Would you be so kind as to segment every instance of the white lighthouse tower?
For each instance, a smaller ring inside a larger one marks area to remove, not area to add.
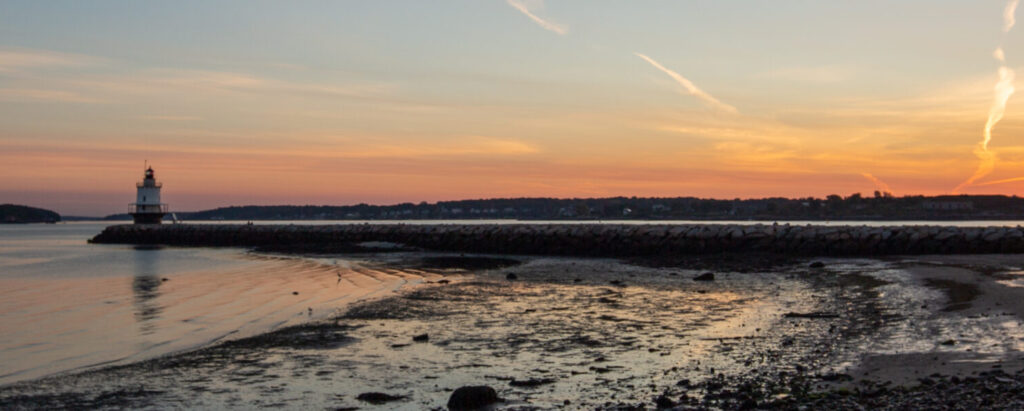
[[[145,170],[144,181],[137,183],[137,195],[136,202],[130,205],[129,212],[133,217],[135,224],[160,224],[164,216],[168,211],[168,205],[161,203],[160,196],[160,191],[163,185],[155,180],[153,168],[149,167]]]

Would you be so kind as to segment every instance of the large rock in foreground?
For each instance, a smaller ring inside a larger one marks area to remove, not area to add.
[[[488,386],[465,386],[457,389],[453,392],[447,404],[447,408],[452,411],[464,411],[475,410],[483,408],[498,402],[499,399],[495,390]]]

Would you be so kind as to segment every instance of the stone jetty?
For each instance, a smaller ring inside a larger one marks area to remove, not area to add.
[[[596,256],[627,256],[745,252],[779,253],[812,256],[856,256],[926,254],[1024,253],[1024,227],[882,226],[838,226],[771,224],[738,225],[734,224],[523,224],[349,224],[327,225],[221,225],[205,224],[131,225],[110,226],[92,239],[91,243],[108,243],[183,246],[258,247],[287,245],[294,249],[306,246],[319,251],[329,251],[336,245],[339,251],[348,246],[365,242],[390,242],[435,251],[537,255]]]

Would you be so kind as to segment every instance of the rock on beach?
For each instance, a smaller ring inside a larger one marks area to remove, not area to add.
[[[479,409],[490,405],[500,401],[495,390],[488,386],[465,386],[457,389],[451,395],[447,404],[447,408],[452,411],[466,411]]]

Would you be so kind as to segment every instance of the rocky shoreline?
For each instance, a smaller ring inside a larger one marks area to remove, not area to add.
[[[1019,280],[1014,267],[1024,267],[1024,257],[1013,255],[898,257],[883,259],[826,258],[769,260],[756,269],[743,269],[730,259],[624,261],[607,259],[462,255],[458,253],[395,253],[351,256],[389,270],[427,270],[441,277],[420,288],[354,304],[330,319],[138,363],[62,375],[0,387],[0,402],[13,409],[153,407],[186,408],[387,409],[457,409],[452,400],[465,387],[488,387],[467,403],[487,397],[497,409],[990,409],[1018,409],[1024,405],[1024,358],[1019,345],[1024,307],[1016,289],[1002,284]],[[977,292],[956,294],[957,285],[969,286]]]
[[[96,243],[155,244],[182,246],[262,247],[287,245],[296,250],[308,249],[317,252],[349,252],[363,242],[390,242],[434,251],[542,255],[619,257],[651,255],[703,254],[728,252],[743,253],[753,252],[811,256],[858,256],[946,254],[1024,253],[1024,227],[886,226],[831,226],[776,224],[737,225],[733,224],[641,225],[606,224],[401,224],[299,225],[215,225],[169,224],[165,225],[119,225],[109,227],[89,241]]]

